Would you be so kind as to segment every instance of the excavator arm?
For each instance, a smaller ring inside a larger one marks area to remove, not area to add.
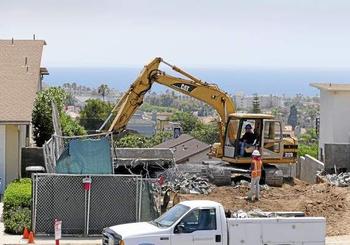
[[[175,66],[171,65],[158,57],[147,65],[146,65],[130,88],[122,97],[112,111],[113,114],[116,114],[114,119],[108,130],[118,133],[124,130],[130,118],[142,104],[146,93],[150,90],[154,82],[164,85],[179,92],[197,99],[211,106],[216,110],[220,117],[219,128],[221,142],[221,146],[223,145],[225,126],[224,126],[227,120],[227,115],[235,112],[235,107],[232,98],[225,92],[219,89],[217,85],[204,82],[194,77],[186,72]],[[172,69],[186,78],[181,78],[168,75],[163,71],[159,70],[160,63],[167,65]],[[101,128],[102,128],[106,125],[104,124]]]

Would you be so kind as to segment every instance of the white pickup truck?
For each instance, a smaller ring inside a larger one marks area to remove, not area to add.
[[[325,245],[325,233],[326,227],[325,218],[321,217],[274,217],[252,218],[226,218],[224,209],[222,205],[216,202],[210,201],[184,201],[172,208],[154,221],[137,223],[123,224],[105,228],[103,232],[103,245],[261,245]]]

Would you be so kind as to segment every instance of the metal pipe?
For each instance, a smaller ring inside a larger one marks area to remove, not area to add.
[[[142,220],[141,219],[142,205],[142,196],[143,190],[142,192],[143,184],[142,186],[143,182],[142,177],[141,175],[140,183],[140,187],[139,202],[139,208],[138,221]]]
[[[89,224],[90,208],[90,204],[91,192],[91,188],[89,188],[88,193],[87,209],[87,218],[86,229],[86,233],[88,237],[89,234]],[[91,176],[90,177],[91,179]]]
[[[178,67],[175,66],[170,64],[171,63],[165,62],[167,61],[162,60],[163,63],[170,67],[175,71],[195,81],[196,82],[201,82],[201,80],[196,78],[188,73],[184,71]],[[207,84],[205,81],[204,84]]]

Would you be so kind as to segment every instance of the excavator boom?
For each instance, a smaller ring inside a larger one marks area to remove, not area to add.
[[[190,96],[206,103],[214,108],[220,116],[220,138],[222,142],[225,128],[224,126],[227,120],[227,115],[235,112],[235,107],[231,97],[225,92],[219,89],[217,85],[201,81],[183,70],[164,61],[158,57],[148,64],[144,68],[126,93],[122,97],[112,111],[112,113],[116,113],[115,117],[108,131],[119,133],[124,130],[131,117],[142,104],[146,93],[150,90],[154,82],[164,85],[179,92]],[[169,75],[158,69],[161,63],[169,66],[176,72],[185,77],[186,78],[181,78]]]

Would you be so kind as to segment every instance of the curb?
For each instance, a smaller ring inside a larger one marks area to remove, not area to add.
[[[60,245],[101,245],[101,241],[100,239],[98,240],[94,239],[96,240],[60,240]],[[34,241],[36,245],[50,245],[55,244],[55,240],[41,240],[39,239]],[[26,239],[22,239],[18,242],[10,242],[6,243],[5,241],[4,245],[19,245],[28,244],[28,242]]]
[[[62,241],[64,242],[60,242],[60,245],[101,245],[101,241],[95,242],[88,242],[88,243],[84,241],[74,242],[66,242]],[[54,241],[42,242],[35,241],[35,243],[33,244],[40,245],[45,245],[54,244]],[[25,242],[15,243],[4,243],[4,245],[18,245],[29,244],[26,241]]]

